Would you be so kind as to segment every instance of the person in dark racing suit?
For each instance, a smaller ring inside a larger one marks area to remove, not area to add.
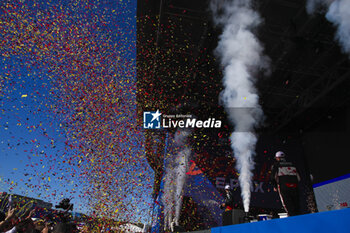
[[[233,194],[230,189],[230,187],[231,186],[227,185],[225,187],[226,196],[225,194],[225,202],[219,206],[221,207],[219,208],[224,209],[224,211],[222,216],[223,222],[222,220],[222,225],[225,226],[233,224],[232,221],[232,212],[234,204]]]
[[[274,191],[278,191],[282,204],[284,208],[288,215],[288,216],[292,216],[300,214],[299,199],[299,190],[298,186],[300,179],[299,173],[294,165],[290,162],[286,160],[286,156],[284,152],[278,151],[275,155],[275,162],[272,168],[271,178],[271,182],[274,187]]]

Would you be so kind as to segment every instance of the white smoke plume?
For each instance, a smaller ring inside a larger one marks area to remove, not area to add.
[[[241,193],[245,212],[249,211],[252,180],[252,171],[254,167],[253,157],[255,154],[255,147],[257,140],[255,129],[259,124],[263,116],[263,112],[259,104],[259,97],[255,87],[256,77],[253,76],[259,68],[267,68],[269,61],[263,54],[263,48],[259,42],[253,31],[261,23],[261,19],[258,13],[254,11],[250,0],[212,0],[210,6],[213,13],[214,22],[218,25],[222,27],[223,31],[219,38],[218,46],[215,51],[221,62],[223,69],[223,81],[224,89],[221,94],[220,99],[224,105],[229,117],[229,120],[234,124],[235,130],[231,135],[231,144],[236,160],[236,167],[239,173],[239,181],[241,189]]]
[[[163,198],[165,221],[165,229],[170,229],[174,225],[178,226],[179,222],[182,205],[182,195],[183,189],[186,179],[186,174],[188,171],[188,163],[190,158],[191,152],[191,148],[187,143],[187,139],[190,134],[190,130],[184,129],[180,129],[176,131],[174,136],[173,141],[175,148],[174,153],[169,153],[167,158],[167,162],[165,178],[164,183],[164,194]]]
[[[306,9],[309,14],[313,14],[315,12],[320,10],[325,7],[328,8],[329,6],[334,0],[308,0],[306,3]]]
[[[336,36],[335,37],[339,42],[344,52],[350,55],[350,0],[308,0],[306,7],[309,14],[311,14],[315,12],[321,8],[326,8],[327,10],[326,16],[327,20],[333,23],[337,28]]]

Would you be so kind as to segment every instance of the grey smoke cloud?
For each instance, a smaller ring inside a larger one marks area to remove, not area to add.
[[[311,14],[323,8],[327,10],[326,16],[327,20],[331,22],[337,29],[336,33],[335,38],[340,44],[343,51],[348,54],[350,59],[350,0],[308,0],[306,7],[308,13]]]
[[[268,67],[269,61],[267,57],[263,55],[263,48],[254,33],[254,31],[261,22],[260,15],[251,7],[252,1],[248,0],[235,0],[231,1],[221,0],[212,0],[210,6],[213,16],[214,22],[223,29],[222,33],[219,37],[218,45],[215,51],[217,56],[220,60],[223,71],[223,83],[224,89],[220,96],[220,100],[223,104],[228,114],[229,120],[233,123],[235,130],[231,135],[231,144],[236,160],[236,167],[239,173],[239,181],[242,192],[241,191],[245,212],[249,211],[252,180],[254,165],[253,158],[255,154],[255,147],[257,140],[255,129],[259,124],[263,117],[263,112],[259,103],[259,97],[255,86],[256,78],[253,74],[259,69]]]
[[[164,194],[162,202],[163,202],[164,208],[165,229],[170,229],[172,225],[178,226],[179,222],[182,205],[182,198],[184,185],[186,181],[186,174],[188,171],[188,164],[191,154],[191,147],[189,146],[187,141],[188,137],[192,132],[188,129],[178,129],[175,133],[170,143],[175,147],[173,151],[169,151],[167,157],[167,163],[164,180]]]

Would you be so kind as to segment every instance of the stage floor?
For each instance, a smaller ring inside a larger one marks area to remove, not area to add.
[[[270,220],[251,223],[240,224],[228,226],[212,228],[210,231],[212,233],[227,233],[231,232],[246,233],[308,233],[312,232],[319,233],[350,233],[350,208],[345,208],[347,209],[336,210],[317,213],[312,214],[308,214],[302,215],[279,219],[274,219]]]

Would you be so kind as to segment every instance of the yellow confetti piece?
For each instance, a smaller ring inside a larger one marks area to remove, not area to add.
[[[29,95],[25,94],[24,94],[20,97],[25,98]]]

